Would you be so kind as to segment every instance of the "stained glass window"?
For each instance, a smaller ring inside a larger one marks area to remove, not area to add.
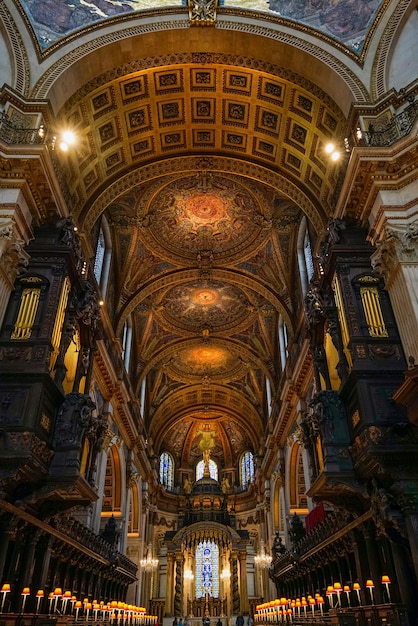
[[[197,547],[195,556],[196,566],[196,598],[206,597],[204,596],[219,598],[219,548],[214,542],[208,541],[203,541]]]
[[[172,489],[174,482],[174,466],[172,456],[166,452],[162,452],[160,459],[160,483],[164,485],[168,489]]]
[[[218,480],[218,468],[216,463],[211,459],[209,461],[209,469],[210,477],[215,480]],[[196,466],[196,480],[198,480],[202,478],[204,473],[204,462],[202,459]]]
[[[97,283],[100,285],[103,264],[105,252],[105,240],[103,230],[104,229],[100,228],[96,249],[96,253],[94,263],[94,274],[96,278]]]
[[[253,454],[249,451],[245,451],[241,457],[240,470],[240,481],[242,487],[248,487],[248,485],[254,481],[255,468],[254,467],[254,459]]]
[[[297,246],[297,251],[299,270],[303,296],[305,296],[308,290],[309,283],[313,276],[314,272],[314,266],[311,246],[307,221],[306,216],[304,216],[301,222],[299,230]]]

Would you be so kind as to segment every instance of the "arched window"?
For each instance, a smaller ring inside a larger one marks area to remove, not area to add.
[[[128,530],[128,536],[139,536],[139,500],[138,487],[136,483],[134,483],[131,488],[129,507]]]
[[[166,452],[162,452],[160,459],[160,483],[168,489],[172,489],[174,484],[174,465],[173,460],[170,454]]]
[[[196,598],[206,597],[204,596],[219,598],[219,548],[213,541],[202,541],[197,547],[195,555],[196,569]]]
[[[122,340],[122,358],[124,362],[125,368],[128,373],[129,367],[131,351],[132,339],[132,320],[130,315],[129,317],[125,322],[123,327]]]
[[[218,468],[216,463],[211,458],[209,461],[209,473],[211,478],[215,480],[218,480]],[[204,461],[202,460],[197,463],[196,468],[196,480],[198,480],[202,478],[204,473]]]
[[[270,417],[272,409],[272,396],[271,385],[270,381],[268,377],[266,377],[266,395],[267,409],[267,413],[268,417]]]
[[[288,356],[288,332],[286,324],[284,321],[282,316],[280,314],[279,321],[278,329],[279,347],[280,353],[281,369],[283,370],[285,366]]]
[[[106,219],[103,215],[101,222],[96,248],[96,251],[93,270],[96,280],[100,288],[102,297],[105,298],[108,283],[111,255],[111,239],[110,230]]]
[[[110,513],[120,513],[122,504],[122,484],[121,463],[117,445],[112,445],[109,449],[107,459],[104,490],[102,504],[102,516],[109,516]]]
[[[307,292],[309,283],[314,273],[314,268],[312,252],[306,216],[304,216],[301,222],[298,237],[297,250],[299,270],[303,296],[305,296]]]
[[[254,481],[255,469],[254,462],[254,458],[252,452],[247,451],[242,454],[240,464],[240,482],[241,486],[246,488]]]

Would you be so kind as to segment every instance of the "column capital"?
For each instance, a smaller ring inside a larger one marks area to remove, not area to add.
[[[4,275],[8,280],[12,288],[17,276],[25,269],[29,262],[29,254],[24,250],[25,242],[19,238],[14,220],[9,217],[0,217],[0,255],[1,265]]]
[[[386,238],[377,244],[377,248],[371,258],[373,269],[384,277],[387,283],[400,263],[414,264],[418,264],[418,224],[410,223],[401,224],[386,227]]]

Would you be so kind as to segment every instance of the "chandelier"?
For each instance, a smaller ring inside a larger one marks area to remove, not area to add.
[[[266,568],[270,567],[272,560],[272,556],[267,554],[265,551],[265,547],[264,540],[260,539],[260,549],[259,553],[255,555],[254,560],[256,567],[265,569]]]
[[[158,558],[153,558],[152,551],[152,547],[151,543],[149,543],[147,549],[147,557],[140,560],[140,564],[141,568],[145,570],[147,572],[151,572],[157,569],[159,562]]]
[[[226,580],[230,578],[231,574],[230,569],[226,567],[222,569],[220,576],[221,579]]]

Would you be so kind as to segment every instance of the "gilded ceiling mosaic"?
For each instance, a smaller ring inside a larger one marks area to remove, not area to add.
[[[220,7],[241,8],[267,12],[305,24],[341,41],[355,51],[360,51],[368,31],[382,4],[382,0],[232,0],[219,0]],[[92,0],[88,2],[84,0],[21,0],[21,4],[31,23],[42,48],[46,48],[63,37],[94,22],[137,11],[187,5],[186,1],[172,0]]]
[[[147,236],[153,236],[163,248],[170,250],[178,257],[196,258],[200,254],[200,260],[204,262],[205,251],[211,250],[209,254],[230,255],[231,250],[251,246],[259,239],[264,226],[269,226],[269,220],[263,214],[254,196],[243,186],[239,186],[226,177],[204,172],[192,176],[182,178],[170,184],[154,197],[151,206],[142,219],[142,226],[148,229]]]

